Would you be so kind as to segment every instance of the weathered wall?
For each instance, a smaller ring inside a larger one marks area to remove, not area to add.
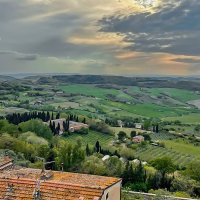
[[[120,198],[121,194],[121,182],[120,182],[116,184],[106,190],[105,190],[104,194],[102,198],[102,200],[106,200],[106,195],[108,194],[109,197],[108,200],[120,200],[121,196]]]

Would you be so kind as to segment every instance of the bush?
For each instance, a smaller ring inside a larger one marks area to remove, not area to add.
[[[89,133],[89,129],[87,128],[82,128],[79,130],[75,131],[76,133],[85,135]]]
[[[41,120],[37,120],[33,119],[34,120],[28,120],[30,121],[20,123],[19,126],[21,128],[22,132],[26,132],[30,131],[35,133],[38,135],[36,136],[42,137],[47,139],[51,139],[53,135],[53,134],[48,126],[44,124]]]
[[[188,193],[180,191],[178,191],[173,194],[177,197],[190,198],[190,195]]]
[[[18,127],[16,125],[12,124],[11,124],[6,120],[0,120],[0,131],[1,133],[6,132],[10,134],[13,134],[18,132]]]
[[[146,183],[142,182],[140,183],[135,183],[131,185],[130,186],[130,187],[132,191],[143,192],[148,192],[148,187]]]
[[[42,161],[38,161],[34,163],[30,163],[29,166],[31,168],[39,169],[43,169],[43,162]]]
[[[48,145],[48,141],[41,137],[38,137],[35,133],[29,132],[28,132],[21,134],[19,137],[19,139],[23,140],[31,144],[47,145]]]
[[[158,142],[159,146],[165,148],[165,143],[163,142],[159,142],[159,144]]]
[[[89,125],[92,130],[93,130],[107,134],[112,134],[112,130],[110,129],[108,125],[103,122],[99,122],[91,121]]]

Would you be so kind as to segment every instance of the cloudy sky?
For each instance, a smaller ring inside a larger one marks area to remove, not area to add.
[[[20,73],[68,73],[101,74],[140,75],[200,75],[200,0],[0,0],[0,68],[1,74]]]

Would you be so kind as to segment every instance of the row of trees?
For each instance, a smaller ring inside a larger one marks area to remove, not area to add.
[[[61,130],[61,125],[58,121],[57,126],[54,120],[53,123],[50,119],[49,127],[54,134],[55,135],[59,135],[59,134]],[[68,132],[70,127],[70,123],[69,119],[66,119],[66,120],[62,122],[63,131],[62,129],[63,132]]]
[[[7,115],[6,118],[9,122],[10,123],[17,125],[23,122],[25,122],[29,121],[33,119],[40,119],[44,122],[49,122],[50,120],[49,127],[54,134],[54,135],[58,135],[61,129],[61,124],[59,123],[56,125],[54,120],[56,119],[60,119],[60,113],[57,113],[54,118],[54,114],[53,111],[50,115],[50,112],[39,112],[36,111],[32,112],[26,112],[21,114],[19,113],[15,113]],[[69,127],[70,121],[74,121],[79,122],[79,118],[77,115],[73,115],[71,114],[67,117],[66,121],[63,121],[63,125],[62,123],[64,133],[69,131]],[[85,117],[82,121],[82,123],[86,123],[86,119]]]
[[[54,112],[52,112],[51,115],[49,111],[45,112],[40,112],[34,111],[34,112],[16,113],[10,114],[6,116],[6,118],[9,122],[17,125],[18,124],[22,122],[24,122],[28,121],[32,119],[40,119],[45,122],[47,122],[51,120],[60,119],[60,113],[56,113],[56,114],[54,117]],[[77,115],[69,114],[67,118],[68,120],[73,121],[79,122],[80,121],[78,116]],[[85,123],[86,123],[86,119],[84,118],[82,122]]]
[[[21,114],[19,113],[15,113],[7,115],[6,118],[9,122],[14,124],[17,125],[22,122],[24,122],[28,121],[32,119],[40,119],[45,122],[48,122],[50,120],[59,119],[60,117],[60,113],[57,113],[55,117],[54,118],[54,114],[53,111],[50,115],[50,112],[39,112],[35,111],[33,112],[26,112]]]
[[[55,122],[55,121],[50,120],[49,125],[49,127],[54,134],[54,135],[58,135],[60,133],[61,129],[61,125],[62,125],[62,131],[65,132],[69,132],[70,126],[70,121],[74,121],[79,122],[79,120],[78,116],[74,115],[69,115],[67,119],[63,121],[57,123],[57,126]],[[86,119],[85,117],[82,121],[82,123],[86,123]],[[61,122],[62,124],[60,124]]]

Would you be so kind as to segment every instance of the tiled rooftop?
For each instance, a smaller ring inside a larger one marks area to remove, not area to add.
[[[14,161],[8,157],[0,157],[0,171],[3,170],[3,169],[8,167],[12,165],[12,161]]]
[[[7,157],[0,157],[0,166],[5,164],[9,162],[12,162],[12,159],[6,156]]]
[[[78,198],[82,197],[86,200],[92,200],[96,197],[101,197],[103,190],[97,189],[78,186],[72,185],[68,185],[63,183],[59,183],[52,181],[43,181],[40,183],[39,190],[41,195],[41,199],[44,200],[54,200],[58,199],[67,200],[78,200]],[[33,199],[34,193],[34,192],[38,190],[38,187],[36,187],[36,181],[35,181],[28,179],[1,179],[0,177],[0,199],[3,200],[9,199],[10,200],[25,200]]]
[[[61,172],[49,172],[51,171],[46,172],[46,175],[50,173],[53,176],[48,176],[48,180],[40,180],[38,185],[38,180],[44,173],[41,174],[41,170],[29,169],[21,169],[17,170],[4,171],[6,172],[0,174],[0,200],[6,199],[13,200],[18,200],[33,199],[34,191],[40,190],[41,198],[39,199],[46,200],[54,200],[58,199],[67,200],[77,200],[82,198],[85,200],[89,200],[100,199],[103,192],[106,188],[120,181],[120,179],[114,178],[97,176],[82,174],[71,173]]]

